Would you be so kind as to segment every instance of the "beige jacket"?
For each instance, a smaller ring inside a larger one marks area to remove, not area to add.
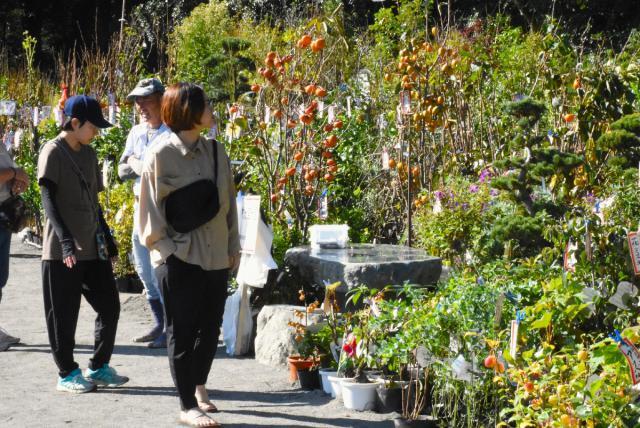
[[[165,198],[173,191],[199,180],[207,178],[213,179],[213,155],[214,143],[202,137],[190,148],[185,145],[175,133],[171,133],[167,139],[154,145],[145,156],[140,185],[139,208],[137,214],[138,231],[141,241],[150,251],[151,261],[154,266],[159,266],[172,254],[183,261],[201,266],[205,270],[216,270],[229,268],[229,256],[236,256],[240,251],[235,189],[229,159],[221,144],[215,142],[218,152],[218,173],[217,182],[219,195],[220,209],[216,217],[197,229],[187,233],[178,233],[167,223],[164,206]]]

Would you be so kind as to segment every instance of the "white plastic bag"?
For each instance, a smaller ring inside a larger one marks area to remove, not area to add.
[[[250,344],[253,331],[253,325],[249,300],[250,293],[247,285],[240,284],[238,288],[232,295],[228,297],[226,302],[222,325],[223,331],[223,340],[225,344],[227,354],[231,356],[238,356],[246,354],[250,348]]]

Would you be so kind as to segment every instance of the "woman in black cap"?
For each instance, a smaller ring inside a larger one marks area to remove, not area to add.
[[[98,101],[86,96],[73,96],[66,101],[64,111],[67,118],[59,135],[42,147],[38,163],[38,177],[46,218],[42,254],[42,267],[44,302],[48,334],[55,362],[59,370],[57,390],[74,393],[82,393],[94,390],[97,385],[113,387],[124,384],[129,378],[117,374],[108,364],[113,351],[120,308],[119,298],[114,279],[110,258],[117,255],[116,248],[98,204],[98,192],[104,190],[95,152],[89,145],[100,129],[113,126],[103,118]],[[84,377],[73,357],[75,334],[82,295],[96,311],[94,353]]]

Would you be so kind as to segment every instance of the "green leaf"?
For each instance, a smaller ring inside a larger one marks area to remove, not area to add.
[[[530,328],[535,329],[546,328],[550,325],[552,317],[552,315],[550,312],[546,312],[541,318],[533,322],[530,326]]]

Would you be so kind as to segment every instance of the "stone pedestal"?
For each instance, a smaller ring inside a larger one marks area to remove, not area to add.
[[[312,249],[308,246],[296,247],[288,250],[285,256],[285,263],[289,265],[302,281],[307,283],[321,285],[326,281],[332,283],[341,280],[342,284],[338,289],[340,293],[345,293],[352,288],[363,284],[371,288],[376,288],[380,289],[388,285],[400,285],[409,280],[410,284],[424,285],[435,284],[439,279],[442,269],[442,263],[440,258],[428,255],[424,250],[397,245],[373,244],[353,244],[344,249]]]
[[[294,315],[295,310],[305,311],[305,307],[301,306],[285,305],[267,305],[262,308],[257,318],[257,323],[255,343],[255,358],[259,363],[271,366],[283,366],[287,364],[287,357],[296,353],[296,343],[293,337],[293,328],[288,325],[289,321],[303,322]],[[323,319],[322,311],[318,310],[312,314],[309,314],[308,319],[309,327],[312,331]]]

